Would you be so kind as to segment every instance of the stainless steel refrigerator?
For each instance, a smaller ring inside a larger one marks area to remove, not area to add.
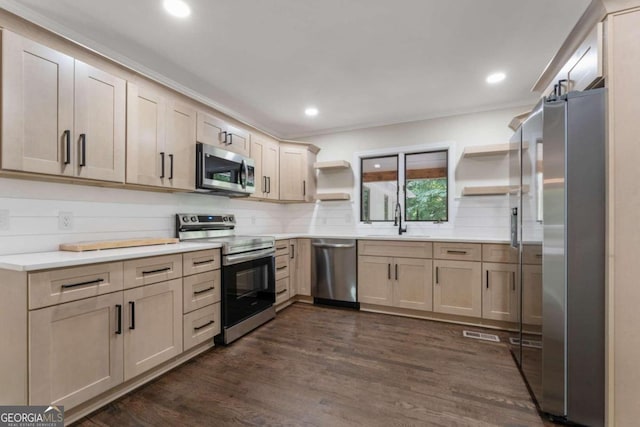
[[[535,399],[543,412],[576,423],[593,426],[604,425],[604,332],[605,208],[605,89],[582,91],[546,99],[534,115],[534,122],[522,124],[520,149],[512,154],[521,160],[532,155],[533,168],[529,171],[521,167],[521,184],[516,203],[512,202],[524,216],[511,221],[520,235],[512,240],[521,253],[520,271],[521,285],[520,335],[514,352]],[[527,221],[535,232],[536,224],[542,239],[541,285],[537,297],[541,302],[541,324],[538,331],[526,322],[526,302],[535,288],[526,285],[526,245],[540,245],[535,239],[528,241],[525,230]],[[542,140],[536,140],[534,151],[525,134],[538,135],[541,128]],[[525,178],[533,182],[525,188]]]

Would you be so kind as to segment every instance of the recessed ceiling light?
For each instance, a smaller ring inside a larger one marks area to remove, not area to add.
[[[498,83],[502,81],[506,78],[506,74],[502,72],[497,72],[491,74],[487,76],[486,81],[486,82],[490,84],[494,84]]]
[[[164,0],[163,4],[166,11],[170,14],[176,17],[184,18],[190,15],[191,11],[189,5],[185,2],[181,0]]]
[[[310,117],[317,116],[319,111],[318,110],[317,108],[313,107],[309,107],[305,109],[305,114]]]
[[[374,164],[374,168],[378,169],[382,167],[381,166],[380,164]]]

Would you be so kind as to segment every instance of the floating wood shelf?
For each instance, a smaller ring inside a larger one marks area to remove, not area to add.
[[[494,195],[504,195],[513,192],[517,191],[518,186],[510,186],[507,185],[503,186],[484,186],[464,187],[462,191],[462,196],[471,196]],[[523,193],[527,193],[529,190],[529,186],[523,186]]]
[[[333,201],[346,200],[350,200],[350,194],[348,193],[319,193],[321,194],[316,194],[316,200],[321,201]]]
[[[532,111],[530,110],[531,111],[524,112],[515,116],[508,125],[511,130],[516,131],[521,124],[528,118]]]
[[[518,144],[507,143],[501,144],[478,146],[466,147],[463,153],[463,157],[473,157],[490,156],[507,154],[511,151],[518,149]],[[528,149],[528,143],[522,143],[523,150]]]
[[[349,169],[351,166],[349,162],[342,160],[337,161],[315,162],[313,166],[315,169],[322,170],[330,170],[345,169]]]

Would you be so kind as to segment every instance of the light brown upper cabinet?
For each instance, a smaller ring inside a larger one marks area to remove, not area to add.
[[[76,60],[71,57],[3,29],[2,41],[2,169],[120,182],[124,182],[125,112],[125,82],[121,79]]]
[[[187,190],[195,190],[195,141],[196,113],[194,109],[168,98],[157,90],[127,82],[127,172],[126,179],[127,183]]]
[[[279,200],[279,144],[275,141],[264,138],[257,137],[254,135],[251,140],[251,156],[255,162],[256,193],[251,197],[270,200]]]
[[[77,60],[75,60],[75,139],[78,145],[77,173],[78,177],[109,181],[124,182],[125,176],[125,149],[126,85],[124,80]]]
[[[312,166],[315,162],[317,151],[314,151],[311,146],[302,144],[288,143],[280,143],[280,200],[287,201],[304,201],[309,202],[315,199],[316,184],[315,171]]]
[[[197,128],[196,137],[198,142],[210,145],[240,154],[248,157],[250,154],[250,134],[244,130],[231,125],[222,119],[210,114],[198,110],[197,117]]]

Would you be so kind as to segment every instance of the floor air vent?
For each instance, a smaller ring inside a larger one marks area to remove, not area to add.
[[[542,342],[537,340],[531,340],[526,339],[522,340],[522,347],[538,348],[542,348]],[[520,338],[510,337],[509,340],[511,344],[516,346],[520,344]]]
[[[493,334],[481,333],[479,332],[463,330],[463,336],[469,338],[477,339],[486,341],[495,342],[500,342],[500,340],[498,336]]]

